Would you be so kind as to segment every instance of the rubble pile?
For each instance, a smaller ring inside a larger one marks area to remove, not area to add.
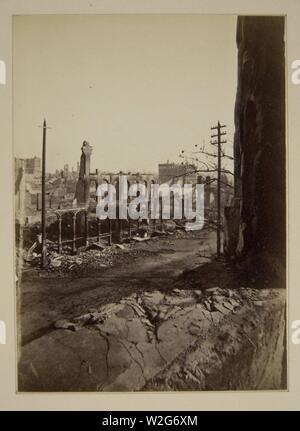
[[[57,244],[47,239],[47,264],[45,270],[45,274],[40,273],[43,276],[48,273],[52,273],[57,275],[70,273],[74,274],[78,273],[82,274],[85,271],[97,270],[114,265],[116,261],[120,262],[125,261],[128,256],[133,257],[155,253],[154,251],[139,248],[139,245],[150,240],[155,241],[163,239],[168,242],[168,238],[182,238],[194,236],[196,232],[186,232],[182,226],[178,225],[173,221],[164,222],[164,230],[154,230],[151,234],[142,231],[137,233],[130,239],[125,239],[123,244],[114,244],[110,246],[101,242],[95,242],[87,246],[78,248],[76,255],[72,254],[72,248],[69,244],[64,246],[62,253],[57,253]],[[41,243],[36,240],[28,250],[19,251],[20,257],[19,261],[23,260],[25,266],[40,268],[41,252]]]
[[[242,294],[230,289],[222,289],[218,287],[203,290],[184,290],[175,288],[170,293],[165,293],[160,291],[144,292],[140,294],[134,294],[128,297],[122,299],[117,303],[113,303],[101,306],[99,309],[89,309],[87,313],[75,318],[70,321],[60,320],[54,323],[54,327],[58,329],[70,329],[74,331],[78,330],[87,325],[102,324],[116,317],[129,318],[130,321],[135,318],[141,319],[142,323],[148,328],[148,340],[153,341],[153,331],[163,323],[169,320],[173,320],[182,314],[186,315],[186,311],[199,310],[203,312],[209,311],[212,315],[216,312],[226,315],[230,313],[235,313],[243,303]],[[241,289],[246,299],[252,298],[251,293],[251,289]]]
[[[49,253],[49,264],[47,268],[48,271],[69,272],[76,272],[81,271],[84,267],[88,266],[90,270],[103,267],[104,268],[112,265],[114,257],[117,252],[116,248],[108,247],[102,251],[98,250],[90,250],[79,253],[75,255],[59,254],[55,252]]]
[[[117,263],[119,264],[128,261],[128,258],[132,259],[157,253],[156,252],[135,247],[134,244],[114,244],[114,245],[106,247],[100,250],[95,248],[88,249],[84,248],[82,251],[78,251],[76,255],[66,254],[68,253],[59,254],[55,251],[49,251],[47,255],[48,264],[44,272],[45,275],[62,276],[69,274],[91,275],[93,271],[104,269],[112,266]],[[40,261],[40,256],[30,264],[39,265]]]

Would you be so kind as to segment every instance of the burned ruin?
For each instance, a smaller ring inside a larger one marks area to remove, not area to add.
[[[226,209],[229,222],[229,232],[226,252],[229,257],[252,261],[255,266],[263,266],[269,273],[275,273],[277,277],[276,284],[280,287],[285,287],[286,232],[286,195],[285,86],[285,54],[284,33],[285,29],[283,17],[239,17],[237,25],[238,69],[238,83],[235,112],[234,166],[235,182],[234,207]]]

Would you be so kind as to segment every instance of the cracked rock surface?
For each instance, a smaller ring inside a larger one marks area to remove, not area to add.
[[[284,290],[275,290],[242,288],[234,290],[215,287],[205,290],[187,290],[175,289],[167,293],[158,290],[131,295],[115,303],[106,304],[96,309],[91,309],[69,321],[53,321],[53,330],[23,346],[19,367],[19,391],[125,391],[158,390],[253,389],[278,389],[284,387],[284,323],[285,301]]]

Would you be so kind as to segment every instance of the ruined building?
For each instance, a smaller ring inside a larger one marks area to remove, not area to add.
[[[76,187],[75,198],[77,202],[77,205],[84,205],[82,206],[88,205],[89,201],[90,176],[90,161],[92,150],[92,146],[86,141],[84,141],[81,148],[82,154],[81,154],[79,171],[79,175]]]
[[[244,258],[255,258],[257,262],[273,265],[282,275],[285,271],[286,234],[286,202],[285,189],[286,185],[285,130],[285,55],[284,32],[284,17],[249,17],[238,17],[237,34],[238,58],[238,84],[235,111],[235,136],[234,145],[235,167],[235,206],[226,213],[231,231],[225,249],[229,255]]]
[[[173,183],[181,182],[192,183],[197,183],[197,169],[195,165],[187,163],[170,163],[168,160],[167,163],[161,163],[158,165],[159,177],[159,183],[162,184],[170,182]]]

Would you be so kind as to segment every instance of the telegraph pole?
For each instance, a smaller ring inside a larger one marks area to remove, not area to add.
[[[218,120],[218,125],[214,127],[211,127],[211,130],[216,130],[217,134],[210,135],[212,139],[217,138],[217,140],[210,143],[218,146],[217,161],[218,159],[217,170],[217,257],[219,257],[221,253],[221,170],[222,144],[227,142],[226,140],[222,140],[222,136],[226,135],[226,132],[221,132],[222,127],[223,129],[227,125],[221,125]]]
[[[42,247],[41,266],[43,269],[46,265],[46,255],[47,251],[46,244],[46,132],[47,128],[46,121],[44,118],[43,127],[42,125],[43,130],[43,134],[42,155],[42,191],[41,189],[42,197],[41,222],[42,226]]]

